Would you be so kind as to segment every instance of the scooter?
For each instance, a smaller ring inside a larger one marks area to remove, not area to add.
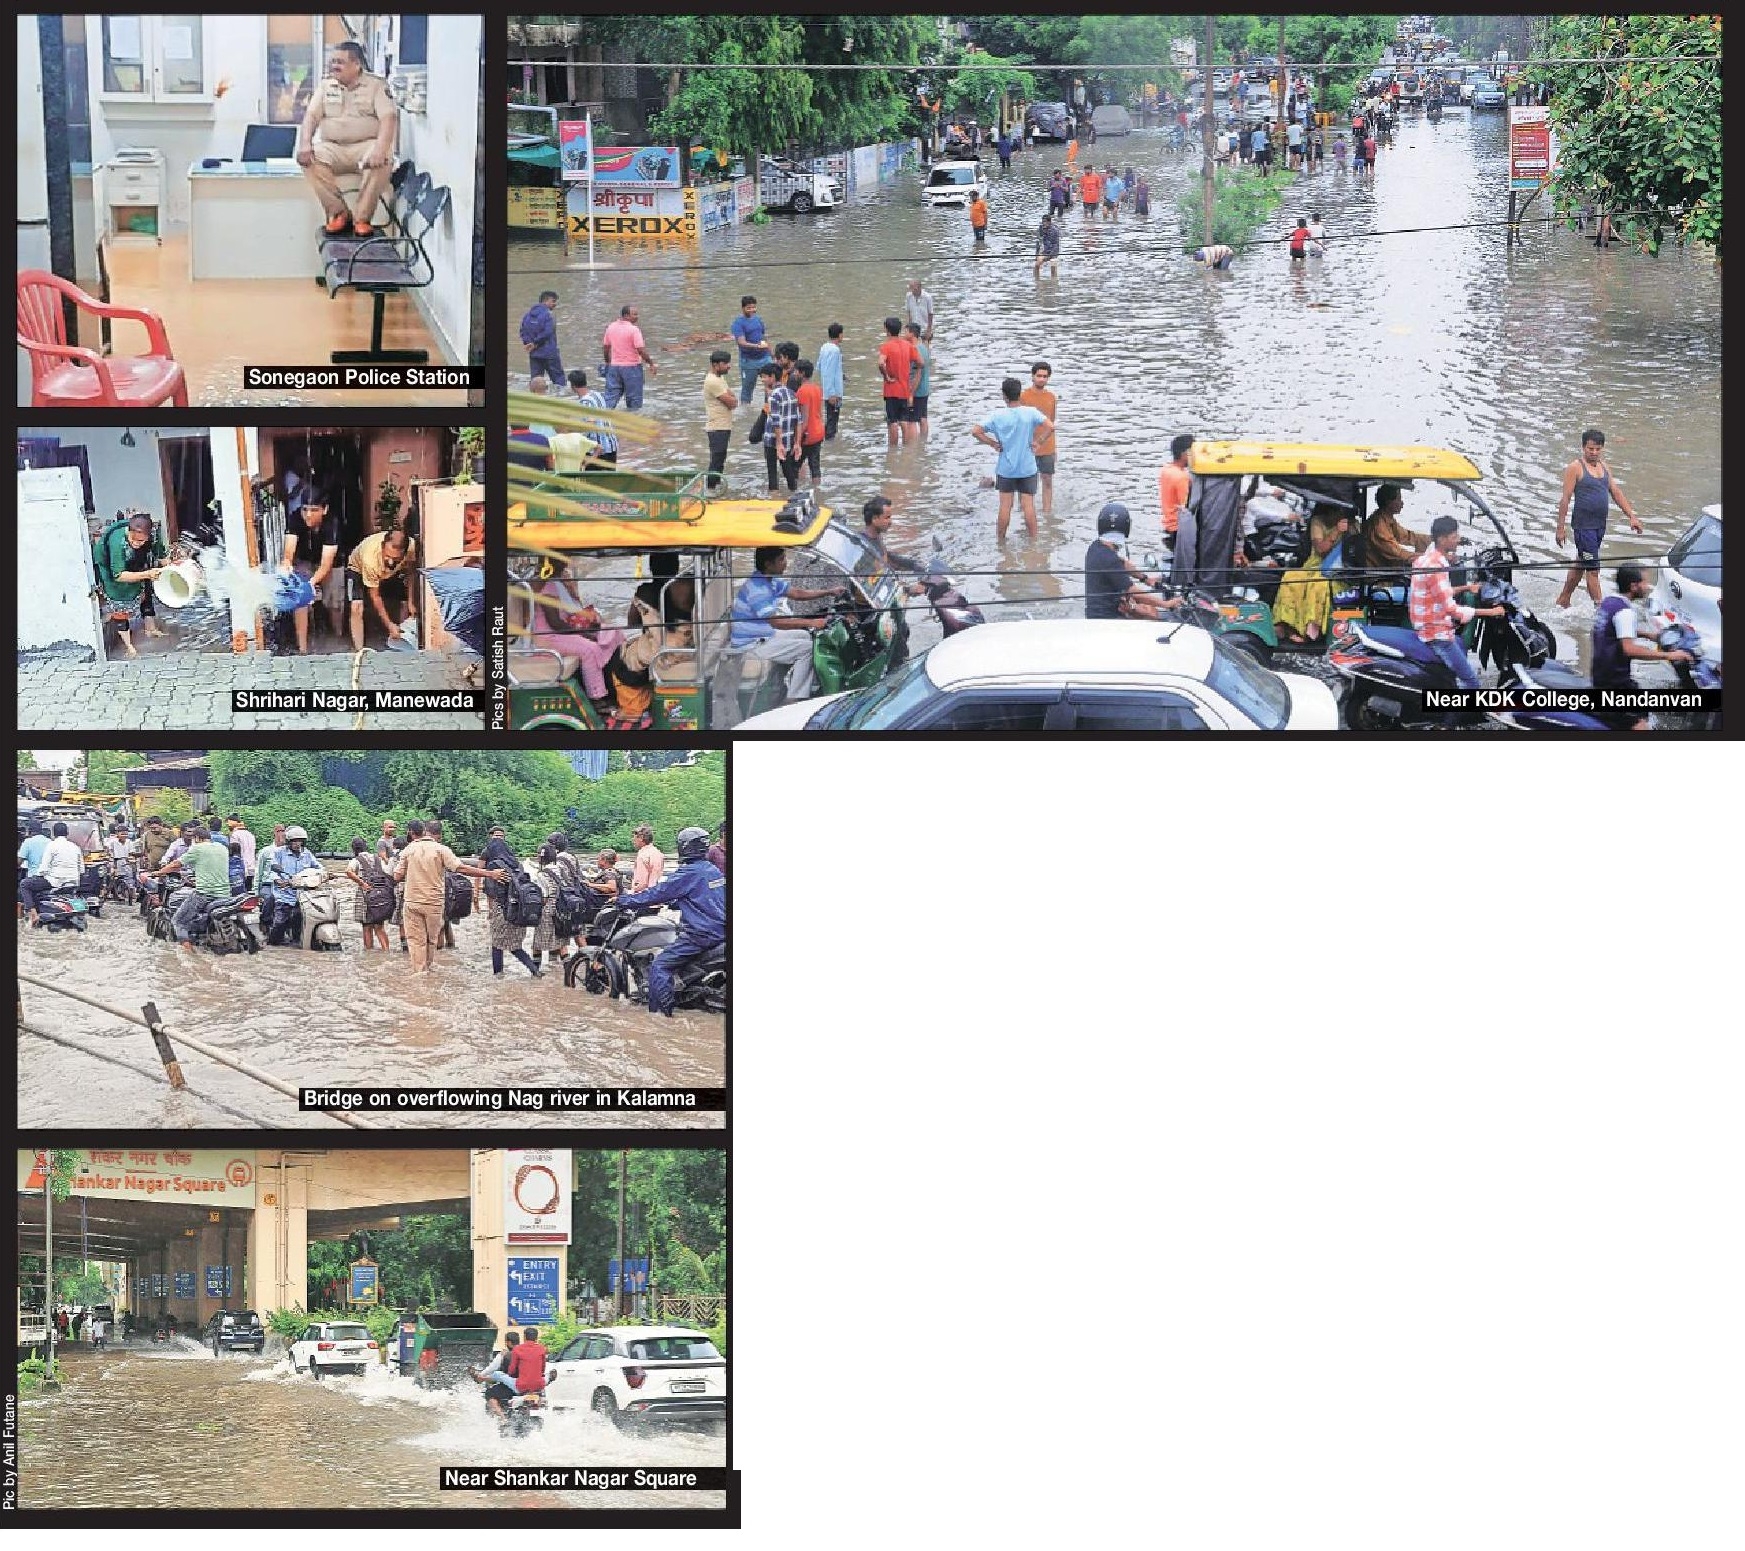
[[[964,596],[953,579],[944,569],[939,559],[934,557],[918,581],[946,638],[985,622],[985,616],[980,608]]]
[[[77,884],[67,884],[56,888],[40,900],[35,926],[53,931],[69,929],[82,933],[87,929],[88,904]]]
[[[301,947],[306,950],[340,950],[342,946],[339,927],[340,909],[337,892],[320,867],[309,867],[289,880],[297,895],[296,911],[300,922],[298,937]]]
[[[657,955],[676,941],[680,928],[672,917],[660,914],[639,915],[620,906],[601,911],[594,923],[601,933],[601,941],[572,956],[565,965],[565,985],[572,988],[578,984],[592,993],[646,1001],[648,969]],[[685,967],[677,977],[676,1005],[679,1010],[725,1011],[727,1003],[726,945],[721,943]]]
[[[256,953],[265,945],[260,921],[258,896],[250,892],[215,900],[190,931],[189,943],[205,946],[215,954]],[[184,886],[173,891],[163,903],[154,907],[147,921],[148,936],[155,940],[174,941],[174,916],[193,890]]]
[[[86,857],[77,888],[86,901],[87,914],[95,918],[100,918],[105,895],[105,877],[108,859],[104,857],[97,859]]]

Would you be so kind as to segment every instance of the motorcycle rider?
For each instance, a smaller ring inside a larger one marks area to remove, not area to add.
[[[482,1370],[471,1366],[467,1370],[471,1379],[486,1385],[485,1396],[488,1405],[500,1414],[500,1407],[493,1402],[492,1385],[496,1379],[506,1376],[508,1361],[522,1339],[517,1331],[509,1331],[505,1336],[505,1346],[494,1355],[490,1364]]]
[[[298,899],[290,880],[304,871],[320,865],[307,849],[307,833],[301,826],[292,825],[285,828],[283,846],[275,845],[266,854],[263,870],[267,891],[274,905],[272,924],[266,932],[267,945],[279,945],[293,939],[298,915]]]
[[[1160,587],[1162,579],[1145,573],[1129,561],[1121,551],[1131,533],[1130,511],[1120,502],[1108,502],[1099,512],[1096,537],[1088,547],[1084,564],[1086,619],[1114,619],[1129,615],[1157,619],[1164,610],[1179,608],[1179,599],[1166,598],[1145,589]]]
[[[214,904],[230,897],[229,847],[213,839],[203,825],[193,825],[190,845],[184,859],[184,868],[192,873],[195,888],[178,907],[172,923],[175,940],[181,953],[190,958],[193,954],[191,933],[201,925]]]
[[[1690,663],[1692,654],[1681,649],[1664,650],[1656,643],[1652,630],[1645,628],[1640,614],[1652,596],[1653,585],[1641,566],[1624,563],[1615,574],[1616,593],[1601,603],[1592,628],[1592,679],[1595,689],[1635,690],[1632,663],[1637,660]],[[1649,719],[1624,712],[1623,720],[1630,730],[1648,730]]]
[[[506,1353],[501,1372],[489,1379],[485,1392],[487,1403],[491,1411],[500,1418],[506,1418],[508,1405],[518,1396],[541,1394],[545,1390],[548,1352],[540,1342],[538,1327],[528,1326],[523,1330],[519,1344]]]
[[[1471,607],[1458,603],[1448,575],[1448,560],[1461,543],[1459,522],[1451,516],[1436,517],[1430,528],[1430,546],[1414,560],[1407,607],[1412,627],[1440,663],[1464,689],[1480,689],[1479,677],[1466,652],[1457,628],[1476,616],[1503,617],[1506,611],[1502,606]],[[1460,587],[1459,592],[1477,592],[1480,584],[1473,582]]]
[[[57,821],[53,825],[49,841],[34,872],[20,886],[20,896],[28,908],[33,925],[38,922],[41,901],[57,888],[77,884],[83,871],[83,857],[78,847],[68,838],[70,832],[66,821]]]
[[[673,1016],[677,994],[676,975],[726,940],[726,883],[719,869],[707,860],[710,835],[705,828],[689,826],[677,834],[678,868],[672,875],[639,892],[621,896],[618,903],[624,909],[670,904],[678,906],[682,922],[676,939],[653,960],[648,973],[648,1008],[651,1014]]]

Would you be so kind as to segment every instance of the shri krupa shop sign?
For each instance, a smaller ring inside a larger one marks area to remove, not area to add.
[[[690,188],[665,188],[612,185],[570,188],[567,197],[567,214],[570,240],[585,241],[591,228],[596,237],[636,238],[659,241],[694,241],[698,235],[697,190]]]
[[[70,1194],[90,1198],[195,1202],[218,1206],[252,1208],[256,1203],[255,1152],[219,1149],[100,1149],[81,1149]],[[18,1152],[18,1190],[41,1190],[46,1167],[42,1153]]]

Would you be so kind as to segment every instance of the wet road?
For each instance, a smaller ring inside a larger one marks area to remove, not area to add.
[[[689,334],[726,331],[746,290],[757,294],[772,342],[791,337],[813,358],[831,320],[844,323],[847,393],[842,434],[824,448],[825,499],[855,509],[876,490],[898,502],[893,548],[924,551],[935,538],[973,597],[1012,603],[989,617],[1072,612],[1084,547],[1102,501],[1119,498],[1136,512],[1135,551],[1157,530],[1156,474],[1173,434],[1446,445],[1469,455],[1487,476],[1481,488],[1527,559],[1550,567],[1518,577],[1529,605],[1545,613],[1563,575],[1552,531],[1562,472],[1587,424],[1606,430],[1608,461],[1648,528],[1638,541],[1615,509],[1605,557],[1660,556],[1704,504],[1720,499],[1721,276],[1706,256],[1670,246],[1655,259],[1528,220],[1523,245],[1509,251],[1501,228],[1364,237],[1365,233],[1503,219],[1507,207],[1505,115],[1449,110],[1438,126],[1408,117],[1369,185],[1330,169],[1288,190],[1268,235],[1282,237],[1298,216],[1322,212],[1332,241],[1327,256],[1292,273],[1282,246],[1254,248],[1228,275],[1205,274],[1183,258],[1175,195],[1197,181],[1198,156],[1172,156],[1155,130],[1098,142],[1094,159],[1143,168],[1154,186],[1150,221],[1086,222],[1077,204],[1067,216],[1061,279],[1032,279],[1033,234],[1061,148],[1019,156],[1008,175],[992,160],[988,252],[975,254],[965,214],[921,207],[914,177],[891,184],[829,216],[779,217],[685,248],[599,249],[624,267],[596,273],[564,268],[561,245],[512,233],[507,318],[510,361],[522,360],[515,325],[540,288],[557,288],[565,363],[594,367],[599,332],[623,301],[635,301],[660,370],[644,406],[664,428],[641,462],[701,466],[706,456],[699,388],[711,342],[670,348]],[[993,539],[995,496],[975,487],[992,462],[968,430],[998,403],[998,380],[1041,357],[1053,364],[1061,434],[1055,513],[1032,546],[1018,525],[1004,550]],[[911,275],[922,279],[937,303],[930,441],[886,454],[874,351]],[[762,455],[745,444],[743,409],[727,466],[737,494],[762,494]],[[1566,632],[1565,660],[1586,649],[1588,605],[1546,621]],[[1422,491],[1408,493],[1405,519],[1420,530],[1445,507]]]
[[[29,1508],[611,1508],[720,1509],[724,1493],[681,1491],[440,1491],[437,1474],[442,1465],[719,1466],[726,1463],[724,1439],[696,1430],[627,1435],[584,1412],[554,1413],[539,1434],[513,1441],[500,1438],[473,1385],[450,1391],[422,1391],[387,1368],[318,1382],[292,1373],[288,1365],[237,1353],[220,1358],[184,1339],[172,1350],[148,1347],[62,1353],[64,1392],[26,1400],[19,1407],[22,1506]]]
[[[199,949],[190,964],[170,945],[148,939],[138,913],[110,903],[84,934],[22,929],[17,953],[20,971],[130,1010],[154,1000],[164,1020],[293,1084],[362,1084],[396,1087],[596,1084],[671,1087],[724,1087],[724,1019],[696,1012],[655,1019],[640,1007],[565,987],[556,967],[536,980],[512,961],[500,981],[491,975],[485,917],[476,914],[456,927],[458,949],[439,953],[435,972],[414,977],[405,954],[359,951],[361,929],[350,921],[347,887],[341,951],[316,954],[285,948],[221,957]],[[170,1091],[147,1031],[46,990],[24,986],[27,1023],[113,1054],[121,1066],[39,1039],[19,1035],[19,1116],[21,1124],[188,1127],[333,1125],[332,1121],[186,1047],[179,1052],[192,1092]],[[594,1125],[720,1127],[721,1113],[633,1112],[596,1114]],[[522,1128],[574,1123],[572,1114],[467,1111],[464,1123]],[[376,1115],[378,1124],[450,1127],[461,1118],[453,1111]]]

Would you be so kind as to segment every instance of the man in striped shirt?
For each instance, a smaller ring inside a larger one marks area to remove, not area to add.
[[[620,442],[611,432],[608,422],[603,418],[586,432],[587,440],[592,443],[592,451],[582,445],[579,433],[558,434],[550,438],[558,472],[582,472],[582,460],[576,456],[574,468],[566,467],[574,454],[586,455],[596,462],[616,466]],[[587,372],[577,369],[568,373],[568,381],[577,398],[579,408],[603,410],[608,406],[599,390],[589,388]],[[568,436],[576,436],[575,446],[569,445]]]
[[[1453,517],[1445,516],[1435,519],[1430,528],[1431,545],[1414,561],[1408,604],[1410,620],[1415,632],[1462,687],[1477,690],[1481,683],[1460,639],[1457,628],[1476,616],[1501,617],[1505,610],[1500,606],[1475,609],[1457,602],[1448,574],[1448,558],[1460,544],[1459,522]],[[1462,592],[1477,591],[1477,583],[1462,586]]]

